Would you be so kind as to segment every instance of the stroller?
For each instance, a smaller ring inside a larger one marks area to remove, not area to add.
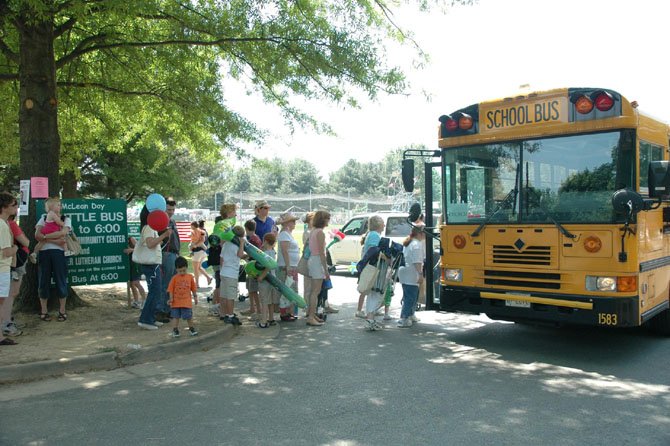
[[[393,294],[393,290],[399,267],[404,264],[403,247],[401,244],[392,241],[388,238],[382,238],[378,246],[380,251],[386,257],[378,256],[377,261],[378,275],[368,296],[367,301],[366,313],[376,313],[380,308],[386,304],[390,304],[390,300]],[[374,320],[368,322],[367,330],[375,331],[383,328],[383,325]]]

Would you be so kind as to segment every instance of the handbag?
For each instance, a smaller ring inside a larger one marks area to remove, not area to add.
[[[79,240],[74,232],[70,231],[65,237],[66,247],[65,256],[76,256],[81,254],[82,250],[81,244],[80,244]]]
[[[304,257],[301,257],[298,263],[297,268],[298,273],[304,276],[308,276],[309,275],[308,264],[307,258],[303,256]]]
[[[134,263],[145,265],[151,265],[156,264],[161,262],[156,262],[155,253],[150,249],[146,245],[145,238],[141,237],[140,238],[139,242],[136,244],[132,253],[132,259]]]
[[[359,293],[363,294],[367,294],[373,287],[377,278],[379,272],[379,268],[375,265],[371,264],[367,264],[363,269],[360,274],[357,289]]]

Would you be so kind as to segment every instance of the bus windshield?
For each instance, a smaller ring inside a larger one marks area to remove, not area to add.
[[[607,223],[621,221],[622,216],[613,213],[611,202],[612,193],[621,188],[635,189],[635,133],[632,129],[618,131],[535,139],[445,149],[447,218],[449,224],[490,222],[494,223]]]

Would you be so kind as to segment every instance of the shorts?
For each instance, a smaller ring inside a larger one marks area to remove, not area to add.
[[[287,270],[282,267],[280,267],[277,271],[277,279],[282,283],[286,283],[286,280],[287,276],[291,277],[293,280],[293,284],[289,287],[297,293],[299,293],[298,286],[298,277],[297,273],[294,275],[289,275]]]
[[[176,319],[191,320],[193,316],[192,308],[171,308],[170,313],[170,317],[174,319]]]
[[[192,261],[195,262],[201,262],[207,259],[207,253],[203,250],[199,251],[196,251],[192,253]]]
[[[313,279],[325,279],[325,270],[324,272],[320,256],[313,256],[308,259],[308,265],[309,277]]]
[[[277,289],[268,282],[264,280],[259,283],[259,289],[260,301],[262,305],[279,304],[280,294]]]
[[[140,281],[142,276],[141,265],[131,261],[131,265],[129,273],[130,281]]]
[[[19,267],[12,267],[11,270],[11,276],[12,280],[17,281],[19,281],[26,273],[26,264],[23,265]]]
[[[10,271],[5,271],[7,272],[1,272],[0,275],[0,298],[3,299],[8,297],[9,295],[10,285],[11,279],[11,275]]]
[[[247,277],[246,282],[246,287],[248,292],[250,293],[259,291],[259,283],[256,279],[256,278]]]
[[[219,294],[221,298],[231,300],[236,300],[239,296],[238,282],[237,278],[221,277],[221,285]]]

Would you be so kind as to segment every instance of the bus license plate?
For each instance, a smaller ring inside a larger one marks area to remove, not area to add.
[[[514,300],[505,300],[505,305],[511,307],[527,308],[531,308],[531,303],[526,301]]]

